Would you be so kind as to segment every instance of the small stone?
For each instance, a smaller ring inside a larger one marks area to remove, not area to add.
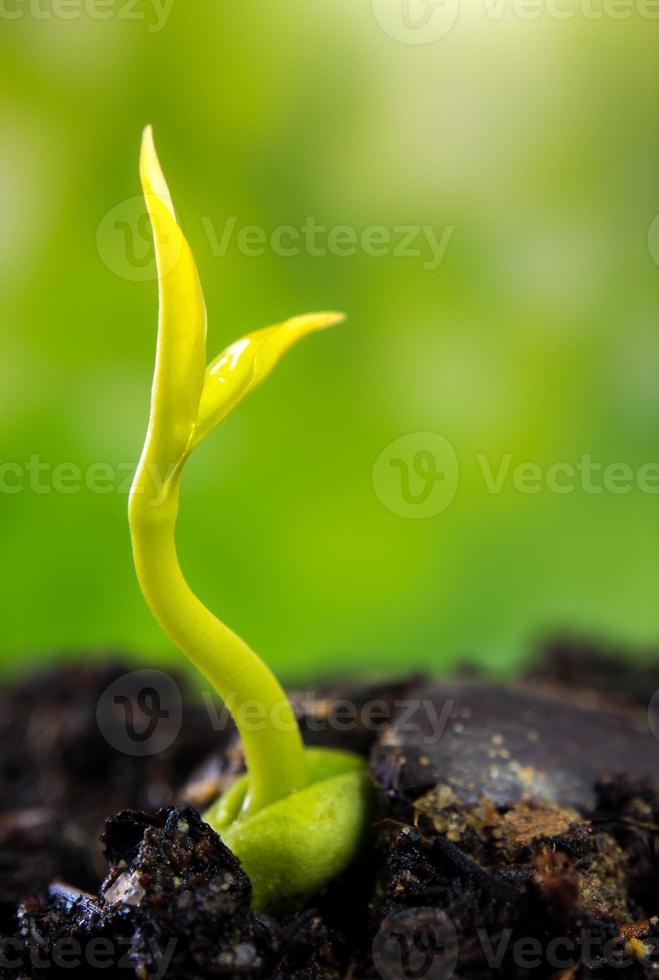
[[[116,880],[104,893],[104,898],[107,904],[116,904],[121,903],[133,906],[139,906],[145,895],[145,891],[135,874],[123,873]]]

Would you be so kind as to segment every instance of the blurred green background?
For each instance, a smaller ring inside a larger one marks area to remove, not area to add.
[[[175,0],[170,9],[118,0],[97,8],[83,0],[6,0],[0,20],[0,269],[1,655],[12,666],[62,649],[122,647],[142,660],[177,656],[152,620],[136,586],[126,530],[127,482],[143,441],[155,341],[157,288],[139,214],[137,161],[141,128],[151,121],[179,216],[197,258],[209,310],[209,357],[247,331],[311,309],[346,309],[347,325],[307,340],[198,451],[185,480],[179,539],[183,567],[202,598],[286,676],[422,665],[443,668],[468,657],[503,671],[519,663],[543,633],[567,626],[643,652],[659,637],[657,302],[659,243],[656,118],[658,26],[633,1],[622,18],[570,0],[573,17],[560,20],[542,5],[528,18],[513,3],[406,8],[407,0],[240,0]],[[431,486],[430,515],[413,514],[401,501],[406,473],[413,497],[426,485],[414,470],[425,444],[414,433],[436,433],[454,448],[436,464],[451,471]],[[575,464],[587,454],[599,465],[622,464],[599,493],[577,475],[569,493],[545,483],[551,464]],[[324,233],[285,256],[269,236],[283,225],[301,229],[308,217],[328,230],[348,226],[343,244]],[[423,225],[449,242],[440,263],[432,265]],[[99,493],[84,483],[98,462],[114,475]],[[359,235],[375,224],[392,244],[363,248]],[[237,237],[246,226],[258,226],[269,240],[262,250]],[[410,255],[401,254],[401,226],[417,228]],[[509,462],[500,492],[492,492],[485,478]],[[403,458],[392,466],[388,445],[404,436]],[[516,468],[526,462],[540,467],[526,484]],[[227,219],[236,219],[228,248],[219,247]]]

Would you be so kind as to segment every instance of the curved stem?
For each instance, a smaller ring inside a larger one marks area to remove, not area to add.
[[[210,612],[188,586],[180,567],[175,544],[175,528],[178,511],[181,474],[185,457],[163,486],[154,480],[154,463],[147,448],[138,468],[131,492],[129,520],[135,564],[140,586],[155,618],[177,646],[206,677],[233,715],[244,745],[247,762],[250,788],[243,812],[252,814],[308,783],[303,743],[295,717],[283,690],[269,669],[244,641]],[[250,711],[249,725],[244,715]]]

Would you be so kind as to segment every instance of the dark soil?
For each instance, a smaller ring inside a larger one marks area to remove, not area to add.
[[[96,709],[105,690],[130,670],[118,662],[69,666],[5,687],[0,699],[0,977],[134,977],[362,980],[429,980],[545,977],[559,980],[659,977],[659,745],[648,725],[648,704],[659,683],[659,668],[636,669],[572,640],[552,644],[531,674],[515,685],[496,684],[470,675],[443,682],[414,677],[398,683],[324,687],[294,698],[307,743],[345,747],[368,756],[379,803],[368,846],[360,860],[308,908],[275,918],[250,909],[251,886],[238,861],[198,815],[242,770],[241,749],[230,723],[175,680],[184,695],[180,732],[157,754],[125,754],[100,729]]]

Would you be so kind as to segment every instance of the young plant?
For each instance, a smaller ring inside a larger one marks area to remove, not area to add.
[[[348,864],[357,851],[367,820],[369,783],[363,759],[346,752],[305,748],[293,712],[279,683],[264,662],[235,633],[210,612],[188,586],[178,562],[175,535],[182,471],[187,458],[211,430],[266,378],[286,351],[305,335],[341,322],[341,313],[316,313],[298,317],[248,334],[231,345],[206,366],[206,310],[200,282],[191,250],[177,223],[171,197],[156,154],[150,127],[143,134],[140,163],[141,182],[153,232],[158,272],[159,300],[158,337],[148,432],[130,495],[129,522],[135,565],[140,586],[154,617],[180,650],[200,670],[225,702],[234,705],[248,770],[204,815],[242,862],[252,881],[254,905],[261,908],[315,893]],[[261,705],[262,726],[240,726],[243,705]]]

